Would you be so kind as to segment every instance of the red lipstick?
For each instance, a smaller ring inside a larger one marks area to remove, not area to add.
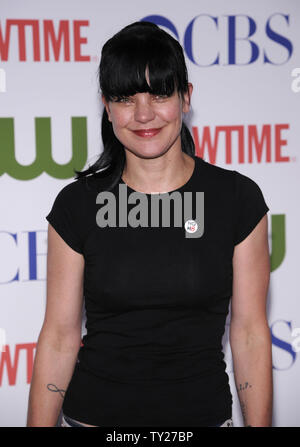
[[[158,134],[161,130],[161,128],[155,129],[144,129],[133,131],[135,134],[141,137],[152,137]]]

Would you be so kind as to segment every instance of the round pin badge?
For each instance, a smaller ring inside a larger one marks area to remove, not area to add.
[[[198,227],[198,225],[196,221],[192,220],[187,220],[185,223],[185,230],[189,233],[195,233],[197,231]]]

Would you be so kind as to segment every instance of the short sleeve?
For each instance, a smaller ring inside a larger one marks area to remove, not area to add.
[[[235,208],[234,213],[235,217],[234,238],[234,245],[236,245],[243,241],[252,231],[263,217],[269,210],[269,208],[266,203],[262,191],[256,182],[250,178],[236,171],[232,171],[235,173]]]
[[[83,253],[83,243],[80,234],[78,216],[78,209],[76,212],[76,206],[78,206],[76,198],[76,192],[72,184],[69,184],[60,191],[56,197],[50,211],[46,217],[47,221],[52,225],[57,232],[62,238],[72,249],[81,254]]]

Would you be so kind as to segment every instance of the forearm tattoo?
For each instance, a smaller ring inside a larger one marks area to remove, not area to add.
[[[52,384],[48,384],[47,387],[48,390],[52,392],[57,392],[62,396],[60,397],[64,398],[65,390],[57,388],[56,385]]]
[[[239,383],[238,392],[241,391],[251,388],[252,388],[252,385],[247,382],[245,382],[244,385],[240,384]]]

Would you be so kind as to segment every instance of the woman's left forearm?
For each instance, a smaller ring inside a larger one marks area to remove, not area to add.
[[[234,376],[240,404],[245,426],[260,427],[270,427],[272,422],[273,386],[272,369],[272,347],[270,330],[268,326],[265,326],[249,332],[245,330],[236,330],[232,327],[230,342],[233,360]]]

